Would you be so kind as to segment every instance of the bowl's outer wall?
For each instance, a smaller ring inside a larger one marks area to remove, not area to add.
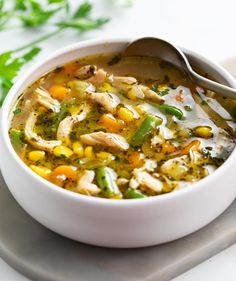
[[[96,245],[112,247],[139,247],[159,244],[182,237],[206,225],[226,209],[235,198],[234,171],[232,167],[228,169],[218,169],[212,176],[208,177],[197,184],[196,188],[192,187],[187,191],[179,191],[174,194],[142,200],[127,200],[133,202],[119,202],[85,197],[65,191],[48,183],[36,175],[24,164],[18,158],[7,140],[7,129],[9,125],[7,118],[8,112],[21,92],[41,75],[53,68],[76,58],[97,53],[120,51],[128,44],[127,40],[115,40],[108,43],[87,43],[75,45],[67,48],[67,52],[61,51],[58,56],[50,59],[20,81],[10,92],[1,112],[0,141],[1,152],[0,163],[2,172],[12,194],[23,208],[38,221],[47,227],[67,237],[83,242]],[[185,50],[191,61],[208,71],[210,75],[230,86],[236,87],[232,77],[219,67],[191,52]],[[236,159],[230,159],[231,163]]]

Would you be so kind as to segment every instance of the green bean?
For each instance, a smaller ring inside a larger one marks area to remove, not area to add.
[[[11,142],[13,146],[16,150],[20,149],[23,145],[22,138],[23,134],[22,131],[15,129],[11,129],[9,133],[11,141]]]
[[[140,191],[136,189],[132,188],[128,188],[125,192],[125,197],[129,199],[145,198],[148,196],[145,195]]]
[[[153,130],[157,126],[161,124],[162,123],[162,119],[158,117],[148,114],[143,121],[141,125],[134,134],[130,142],[130,145],[133,147],[141,146],[147,136],[150,135]]]
[[[179,119],[182,119],[183,118],[183,114],[182,110],[174,106],[169,105],[165,104],[161,105],[158,105],[158,107],[162,110],[164,110],[166,114],[174,115],[175,116]]]
[[[122,195],[115,181],[115,179],[112,168],[106,167],[101,167],[96,170],[96,179],[99,186],[101,190],[103,195],[108,198],[116,197],[117,195],[120,197],[122,197]]]

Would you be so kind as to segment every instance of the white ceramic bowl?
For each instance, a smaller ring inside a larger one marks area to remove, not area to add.
[[[186,189],[159,196],[136,200],[113,200],[90,197],[78,194],[59,188],[40,177],[24,164],[12,148],[8,135],[11,116],[10,111],[16,100],[25,88],[46,72],[55,67],[77,58],[93,54],[122,51],[130,40],[116,39],[107,41],[102,40],[89,41],[72,45],[57,51],[34,67],[18,80],[9,93],[2,108],[0,123],[0,145],[1,153],[0,157],[1,171],[12,194],[22,207],[34,218],[39,222],[52,230],[72,239],[91,244],[112,247],[140,247],[164,243],[182,237],[199,229],[207,224],[223,212],[234,199],[236,194],[235,175],[236,152],[234,151],[225,163],[212,174],[199,182]],[[236,88],[236,81],[223,69],[218,65],[190,51],[183,50],[188,57],[192,65],[202,69],[220,82]]]

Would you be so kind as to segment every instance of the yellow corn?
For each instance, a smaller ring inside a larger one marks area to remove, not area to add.
[[[198,126],[200,127],[196,127],[194,130],[194,134],[197,136],[204,138],[211,138],[213,136],[212,129],[211,127],[205,126]]]
[[[133,114],[129,109],[122,107],[120,108],[119,109],[117,113],[119,118],[124,121],[126,122],[130,122],[134,120],[134,118]]]
[[[76,155],[80,158],[82,158],[84,155],[84,151],[83,146],[80,142],[77,142],[73,143],[73,150]]]
[[[93,147],[91,146],[87,146],[84,151],[84,157],[87,158],[94,158],[94,156]]]
[[[30,160],[35,161],[39,161],[44,159],[45,157],[45,153],[44,151],[36,150],[37,151],[33,151],[29,152],[28,156]]]
[[[54,148],[53,152],[56,157],[64,157],[69,158],[73,153],[73,151],[69,148],[65,146],[61,145],[62,146],[58,146]]]
[[[163,91],[167,89],[168,87],[168,85],[166,84],[162,84],[158,85],[158,91]]]
[[[40,176],[46,178],[50,175],[51,171],[51,170],[45,167],[41,166],[30,165],[30,168],[36,173]]]
[[[106,160],[107,159],[112,159],[113,155],[110,153],[103,151],[100,152],[95,155],[98,157],[98,158]]]
[[[108,92],[112,93],[116,91],[117,90],[108,83],[106,82],[104,83],[103,83],[101,87],[98,89],[103,92]]]

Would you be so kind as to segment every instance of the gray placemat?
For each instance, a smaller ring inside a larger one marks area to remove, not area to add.
[[[158,246],[139,249],[113,249],[91,246],[73,241],[58,235],[47,229],[38,223],[25,212],[17,203],[11,195],[0,174],[0,255],[4,259],[17,270],[33,280],[42,281],[159,281],[165,281],[170,280],[187,270],[234,243],[236,240],[236,202],[234,202],[226,212],[213,222],[201,230],[191,235],[173,242]]]

